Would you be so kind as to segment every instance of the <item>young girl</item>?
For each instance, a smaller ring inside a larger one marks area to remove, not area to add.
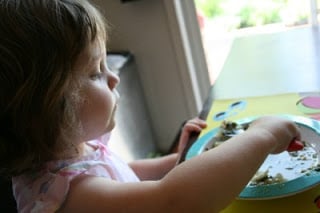
[[[119,97],[116,90],[119,80],[117,76],[108,70],[106,62],[106,50],[107,34],[104,20],[98,11],[86,0],[1,0],[0,5],[0,117],[0,159],[1,174],[12,178],[14,194],[19,212],[161,212],[218,212],[237,196],[269,154],[283,152],[294,138],[300,138],[299,132],[293,122],[275,117],[265,117],[255,120],[247,131],[231,139],[220,146],[201,155],[176,166],[177,161],[190,133],[194,131],[198,132],[206,126],[205,122],[196,118],[189,121],[184,127],[180,140],[179,153],[156,159],[136,161],[128,165],[122,161],[104,144],[115,124],[114,118]]]

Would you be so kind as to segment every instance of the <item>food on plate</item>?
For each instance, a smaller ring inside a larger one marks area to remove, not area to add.
[[[310,143],[303,141],[299,141],[299,143],[293,143],[292,151],[288,149],[289,152],[285,152],[275,155],[269,155],[265,161],[261,166],[253,177],[248,184],[248,186],[257,186],[273,184],[280,184],[291,180],[304,175],[309,175],[313,172],[316,171],[316,172],[320,171],[320,167],[317,153]],[[206,145],[204,151],[214,148],[220,145],[225,141],[238,134],[240,134],[245,131],[249,127],[249,123],[240,124],[232,121],[228,121],[224,120],[221,124],[215,136],[211,138]],[[299,146],[298,148],[295,146]]]
[[[206,151],[213,148],[218,146],[224,142],[225,141],[238,134],[239,134],[244,131],[249,127],[249,124],[239,124],[235,122],[231,121],[224,120],[219,127],[219,131],[218,132],[209,142],[205,148],[205,152]]]
[[[261,185],[271,184],[282,183],[287,181],[287,179],[285,179],[281,173],[278,173],[274,176],[273,176],[269,174],[269,170],[264,170],[266,171],[258,171],[254,176],[249,183],[250,186],[254,186]]]

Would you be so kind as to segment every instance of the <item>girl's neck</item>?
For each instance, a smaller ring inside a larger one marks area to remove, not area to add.
[[[64,149],[61,153],[56,156],[57,161],[58,160],[69,159],[84,156],[88,155],[93,152],[95,151],[94,147],[93,147],[87,144],[89,143],[83,142],[77,145],[78,146],[73,145],[68,148],[69,149]]]
[[[73,144],[64,149],[58,154],[55,156],[56,160],[70,159],[73,158],[79,157],[85,155],[87,153],[86,142],[82,142],[82,143],[75,145]]]

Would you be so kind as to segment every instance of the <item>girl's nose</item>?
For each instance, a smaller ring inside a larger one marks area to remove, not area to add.
[[[118,75],[112,71],[109,70],[108,73],[108,87],[109,85],[110,89],[112,89],[116,88],[119,83],[120,83],[120,79]]]

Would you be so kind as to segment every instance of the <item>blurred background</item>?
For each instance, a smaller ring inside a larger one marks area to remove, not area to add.
[[[223,65],[233,40],[235,37],[255,34],[268,33],[272,33],[312,24],[312,16],[317,14],[318,10],[317,7],[319,1],[311,0],[194,0],[196,6],[199,25],[201,30],[203,45],[205,50],[211,83],[214,83]]]

